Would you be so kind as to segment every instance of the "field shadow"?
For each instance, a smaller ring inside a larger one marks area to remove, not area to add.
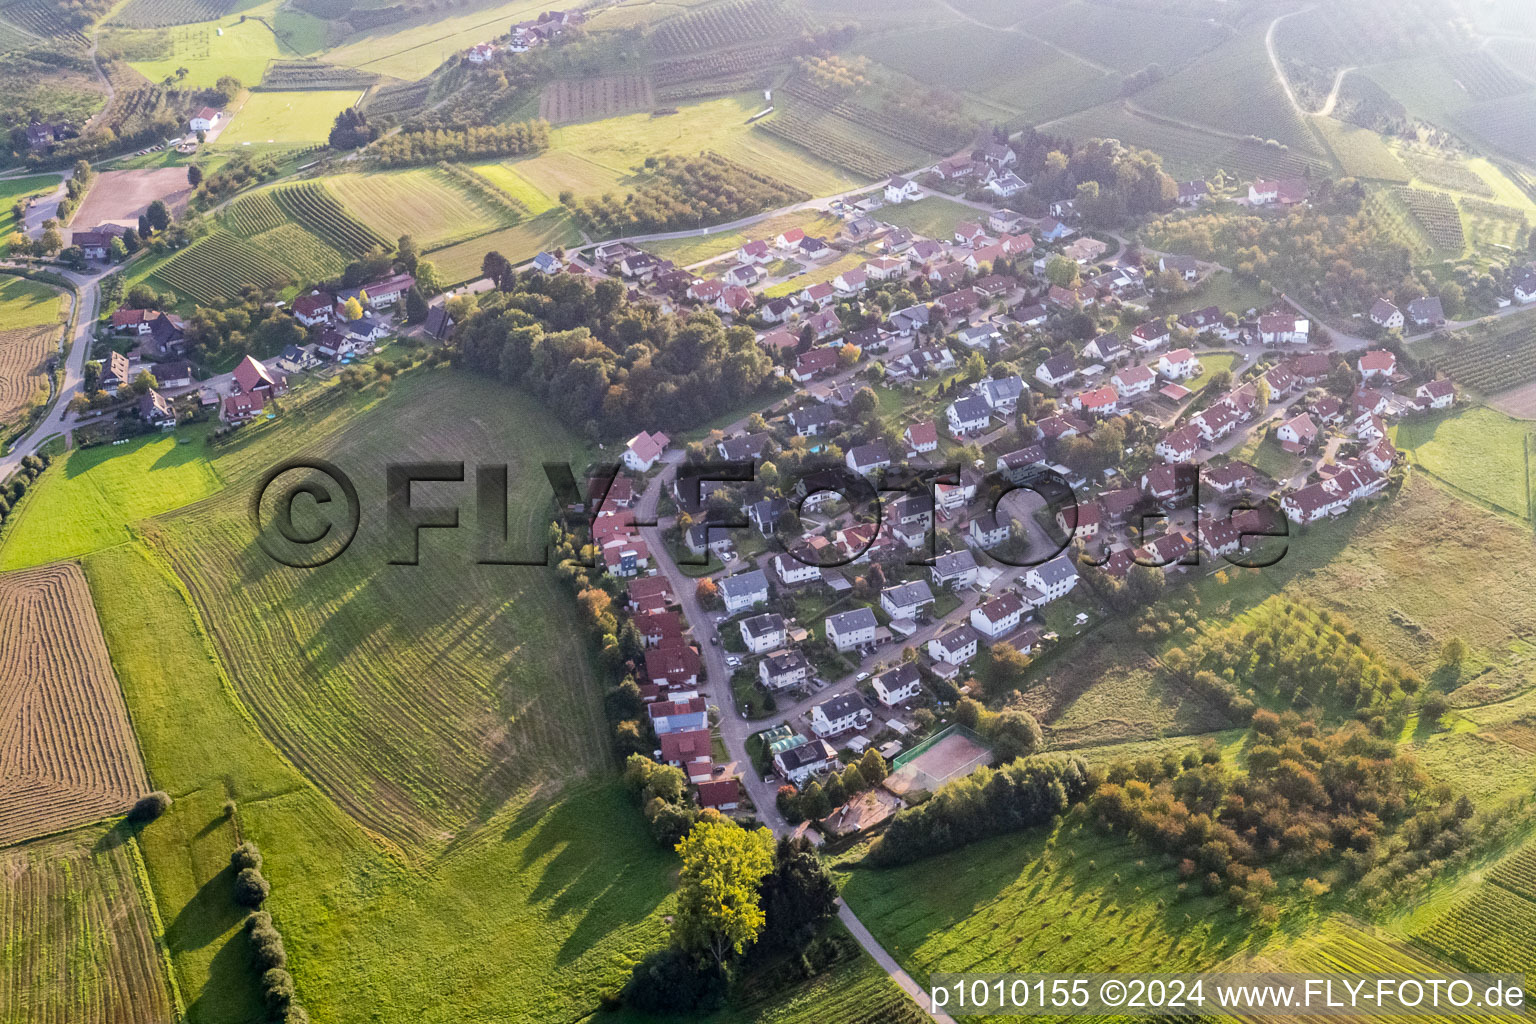
[[[245,931],[242,927],[227,940],[209,962],[207,981],[196,997],[189,1002],[185,1019],[189,1021],[256,1021],[265,1019],[261,1009],[261,1001],[249,941]]]
[[[125,818],[115,824],[102,835],[93,846],[93,852],[97,854],[107,853],[123,845],[130,839],[138,835],[140,829],[132,824]]]
[[[169,925],[166,931],[167,944],[174,950],[190,950],[204,948],[239,924],[246,915],[246,911],[234,903],[233,895],[235,871],[227,864],[203,885]]]

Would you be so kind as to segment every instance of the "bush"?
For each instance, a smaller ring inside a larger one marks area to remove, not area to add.
[[[285,968],[287,963],[285,947],[281,936],[276,929],[269,926],[253,930],[249,936],[252,951],[253,963],[257,970],[262,972],[274,968]]]
[[[169,810],[173,802],[167,793],[160,791],[156,791],[142,798],[134,804],[128,815],[129,820],[136,824],[143,824],[153,821]]]
[[[260,984],[263,998],[270,1014],[285,1020],[290,1009],[294,992],[294,984],[291,976],[285,969],[274,968],[262,973]]]
[[[270,893],[270,885],[256,868],[246,868],[239,871],[235,880],[234,897],[237,903],[250,907],[260,907]]]
[[[236,847],[231,856],[231,867],[238,872],[248,868],[259,871],[263,865],[262,855],[254,842],[246,841]]]
[[[673,947],[669,947],[650,954],[635,967],[621,995],[625,1005],[640,1012],[679,1015],[706,1014],[721,1004],[725,991],[725,975],[717,965],[701,962],[690,953]]]

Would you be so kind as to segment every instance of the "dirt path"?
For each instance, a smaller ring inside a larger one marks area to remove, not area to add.
[[[1047,47],[1068,58],[1093,68],[1106,76],[1119,75],[1118,70],[1092,60],[1090,58],[1026,31],[1019,27],[1023,22],[1005,26],[992,25],[981,20],[954,7],[946,0],[936,0],[938,5],[962,20],[991,31],[1015,34]]]
[[[1336,105],[1341,89],[1344,78],[1352,71],[1357,69],[1357,66],[1350,66],[1339,70],[1335,77],[1331,90],[1323,105],[1317,112],[1317,116],[1324,117],[1331,115]]]
[[[1284,19],[1313,10],[1313,5],[1277,16],[1269,25],[1265,38],[1265,43],[1268,56],[1275,74],[1290,103],[1297,113],[1304,115],[1309,113],[1300,104],[1286,75],[1275,47],[1275,37],[1278,26]]]

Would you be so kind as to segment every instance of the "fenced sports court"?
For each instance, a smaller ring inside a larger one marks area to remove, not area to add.
[[[884,783],[885,787],[898,796],[904,796],[916,790],[935,791],[947,782],[964,776],[990,761],[993,751],[980,737],[963,725],[954,724],[893,759],[890,773]]]

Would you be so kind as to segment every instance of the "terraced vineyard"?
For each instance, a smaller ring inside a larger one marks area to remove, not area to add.
[[[278,227],[287,222],[287,218],[277,205],[270,192],[258,192],[239,199],[223,210],[219,216],[225,228],[244,238]]]
[[[341,202],[320,182],[308,182],[274,189],[272,193],[275,203],[287,216],[313,231],[322,239],[340,251],[353,256],[361,256],[378,247],[391,248],[392,243],[348,214]]]
[[[0,845],[68,828],[124,811],[149,789],[145,772],[83,575],[75,563],[62,563],[0,576],[0,785]]]
[[[1478,886],[1471,895],[1437,920],[1418,936],[1469,968],[1495,973],[1509,972],[1523,974],[1531,968],[1536,947],[1536,902],[1500,884],[1486,883]]]
[[[652,49],[658,56],[667,57],[739,44],[751,40],[781,38],[796,33],[805,23],[805,15],[798,7],[780,0],[733,0],[727,3],[665,20],[652,35]]]
[[[152,28],[209,21],[225,16],[235,5],[235,0],[131,0],[111,19],[115,23],[135,28]]]
[[[363,89],[377,80],[375,76],[357,69],[315,61],[299,60],[274,60],[268,66],[259,86],[262,90],[285,91]]]
[[[1490,338],[1464,341],[1450,352],[1432,358],[1433,365],[1462,385],[1486,394],[1504,390],[1536,380],[1536,328],[1524,326]]]
[[[1431,243],[1435,248],[1459,254],[1465,248],[1465,240],[1459,211],[1449,196],[1441,192],[1404,187],[1393,190],[1409,212],[1423,227]]]
[[[62,44],[67,47],[89,47],[89,41],[61,18],[59,5],[48,0],[19,0],[21,1],[5,5],[0,15],[6,21],[33,35]]]
[[[1413,150],[1404,150],[1401,155],[1416,177],[1426,183],[1441,188],[1492,198],[1495,194],[1493,188],[1462,161]]]
[[[866,129],[860,124],[825,109],[805,102],[777,109],[772,116],[756,123],[758,129],[805,148],[830,162],[869,179],[878,179],[922,163],[928,154],[898,144]]]
[[[551,82],[541,93],[539,103],[539,116],[553,124],[558,124],[609,117],[651,109],[654,105],[654,96],[649,77],[637,74],[627,74]]]
[[[164,1024],[177,1018],[156,938],[156,927],[140,889],[132,849],[115,831],[98,826],[0,851],[0,951],[0,1004],[7,1022],[67,1022],[71,1024]]]
[[[426,102],[431,86],[429,81],[405,83],[391,83],[381,88],[363,102],[363,108],[370,117],[409,114],[421,108]]]
[[[794,82],[787,89],[794,97],[838,116],[865,126],[881,134],[932,154],[949,153],[962,146],[975,135],[967,124],[947,123],[905,112],[897,114],[886,113],[847,101],[827,91],[802,82]]]
[[[223,231],[215,231],[179,253],[155,271],[155,276],[179,294],[204,304],[212,303],[215,299],[237,297],[247,284],[263,289],[276,288],[286,277],[283,267],[262,251]]]
[[[664,61],[652,66],[652,79],[659,96],[670,99],[681,99],[735,91],[765,85],[773,77],[773,66],[781,62],[787,53],[787,47],[782,42],[764,42]]]

